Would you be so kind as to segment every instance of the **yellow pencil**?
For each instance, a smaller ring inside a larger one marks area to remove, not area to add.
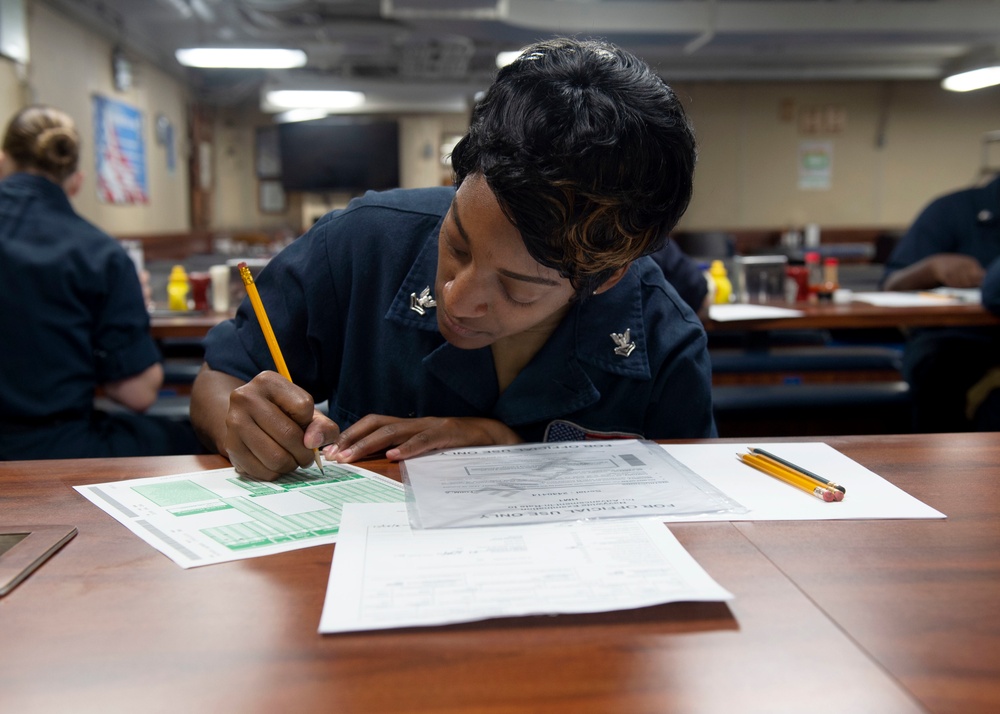
[[[263,333],[278,372],[291,382],[291,376],[282,355],[275,335],[257,289],[252,275],[246,263],[241,261],[238,265],[241,278],[246,288],[247,293]],[[315,463],[320,472],[325,473],[318,448],[313,449]]]
[[[831,502],[843,499],[843,494],[838,491],[823,486],[802,475],[775,463],[753,454],[736,454],[743,463],[807,492],[826,502]]]
[[[748,450],[753,454],[780,467],[785,468],[808,478],[826,488],[835,489],[846,495],[846,488],[800,466],[761,448],[752,447]]]

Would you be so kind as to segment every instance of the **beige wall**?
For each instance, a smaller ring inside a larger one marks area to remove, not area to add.
[[[996,88],[963,94],[946,92],[935,82],[884,82],[751,83],[743,84],[714,83],[678,84],[676,88],[694,124],[700,149],[694,200],[680,227],[687,229],[800,227],[809,222],[838,227],[869,226],[905,227],[931,197],[977,182],[980,165],[982,135],[1000,128],[1000,92]],[[803,140],[827,140],[833,143],[832,179],[829,190],[805,190],[798,188],[798,148]],[[827,107],[840,111],[844,121],[841,130],[810,133],[800,128],[800,118],[812,110]]]
[[[22,104],[23,84],[19,78],[19,72],[16,63],[6,58],[0,57],[0,125],[5,126],[9,118]]]
[[[187,119],[187,91],[177,80],[146,63],[136,61],[134,88],[124,93],[114,91],[111,72],[111,44],[96,34],[69,20],[46,5],[37,2],[28,4],[28,25],[30,58],[23,101],[51,104],[71,114],[77,122],[82,138],[81,167],[86,176],[84,188],[72,201],[80,214],[113,235],[187,231],[189,226],[189,201]],[[149,204],[128,206],[106,204],[99,201],[96,192],[92,97],[95,93],[124,102],[142,111]],[[155,117],[162,114],[173,124],[176,156],[174,172],[168,171],[166,149],[156,143],[154,129]],[[16,107],[4,107],[8,110],[5,121]]]
[[[256,173],[255,157],[256,127],[270,124],[270,117],[256,111],[243,108],[228,108],[217,113],[213,129],[213,187],[211,224],[213,228],[237,231],[263,230],[269,232],[289,231],[297,234],[302,226],[301,217],[302,196],[286,195],[286,209],[283,213],[261,212],[259,201],[259,183]]]

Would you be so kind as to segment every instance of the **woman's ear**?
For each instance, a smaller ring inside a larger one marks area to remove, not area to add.
[[[616,271],[603,283],[592,294],[597,295],[606,291],[612,288],[623,278],[629,267],[630,266],[624,266]]]
[[[84,176],[82,171],[76,171],[68,177],[63,183],[63,187],[68,196],[72,197],[76,195],[82,186]]]

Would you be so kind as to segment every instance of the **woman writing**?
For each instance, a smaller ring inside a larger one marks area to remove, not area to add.
[[[695,158],[695,140],[679,102],[669,87],[636,57],[608,43],[562,39],[533,45],[501,72],[474,112],[469,131],[452,153],[457,187],[373,192],[330,214],[270,262],[256,281],[295,385],[274,373],[266,343],[247,303],[234,320],[217,326],[206,339],[206,361],[192,391],[192,420],[206,444],[227,455],[238,470],[266,479],[311,462],[313,447],[323,446],[326,457],[348,462],[385,450],[389,459],[403,459],[438,448],[618,436],[657,438],[714,436],[709,363],[702,324],[646,255],[658,249],[689,204]],[[320,400],[329,400],[329,417],[313,408]]]

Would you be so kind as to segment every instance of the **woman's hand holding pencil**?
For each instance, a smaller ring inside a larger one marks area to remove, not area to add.
[[[241,278],[246,288],[247,293],[275,365],[278,373],[288,381],[293,382],[285,362],[265,309],[260,297],[251,273],[246,263],[241,261],[238,265]],[[313,458],[317,468],[323,473],[323,463],[317,446],[312,448]]]

